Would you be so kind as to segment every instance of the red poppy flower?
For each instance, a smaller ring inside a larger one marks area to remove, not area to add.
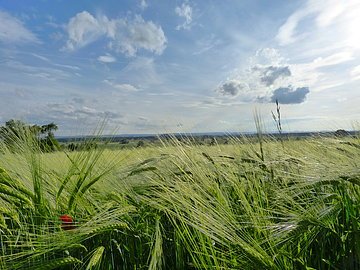
[[[62,221],[61,228],[64,230],[71,230],[76,228],[75,223],[73,219],[70,215],[65,214],[63,215],[60,216],[61,223]]]

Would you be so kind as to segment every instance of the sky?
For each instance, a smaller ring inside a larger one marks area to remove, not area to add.
[[[288,132],[351,129],[357,127],[360,114],[360,2],[356,0],[295,0],[291,1],[241,0],[204,1],[196,0],[121,0],[96,1],[26,0],[0,0],[0,125],[11,119],[19,119],[32,124],[56,123],[59,127],[56,135],[69,135],[90,134],[105,123],[104,134],[156,134],[170,132],[250,132],[255,130],[254,113],[259,112],[267,132],[277,129],[270,112],[276,111],[275,100],[280,103],[283,130]]]

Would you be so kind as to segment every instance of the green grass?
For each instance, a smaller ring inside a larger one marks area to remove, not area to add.
[[[257,143],[234,139],[227,145],[202,146],[196,144],[189,138],[187,142],[163,142],[163,146],[120,150],[110,149],[91,149],[87,151],[69,152],[40,153],[35,142],[23,138],[17,142],[18,149],[7,149],[6,145],[0,146],[0,240],[1,246],[0,269],[360,269],[360,140],[356,138],[310,138],[302,140],[287,140],[277,141],[261,134]],[[76,222],[76,230],[62,230],[59,217],[64,214],[72,215]]]

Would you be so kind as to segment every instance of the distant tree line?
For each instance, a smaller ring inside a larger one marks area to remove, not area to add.
[[[0,127],[0,140],[10,149],[15,149],[20,141],[28,140],[32,140],[38,143],[40,150],[44,152],[49,152],[61,149],[60,148],[60,145],[54,136],[54,132],[59,128],[55,123],[51,123],[39,126],[40,125],[31,125],[27,124],[20,120],[11,119],[5,123],[5,125]]]
[[[85,142],[87,141],[83,142],[77,143],[72,142],[70,143],[66,146],[67,150],[72,151],[87,151],[91,150],[96,149],[98,148],[98,144],[94,141]]]

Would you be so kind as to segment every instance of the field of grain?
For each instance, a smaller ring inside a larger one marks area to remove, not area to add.
[[[18,141],[16,149],[9,149],[3,144],[0,150],[0,240],[1,244],[0,269],[209,269],[360,269],[360,140],[356,138],[311,138],[299,140],[285,139],[281,142],[267,137],[259,137],[260,143],[234,139],[227,145],[202,146],[194,144],[191,138],[181,143],[175,139],[163,143],[161,147],[149,147],[126,150],[92,149],[85,151],[40,153],[35,142],[28,140]],[[67,214],[73,221],[67,228],[59,218]]]

